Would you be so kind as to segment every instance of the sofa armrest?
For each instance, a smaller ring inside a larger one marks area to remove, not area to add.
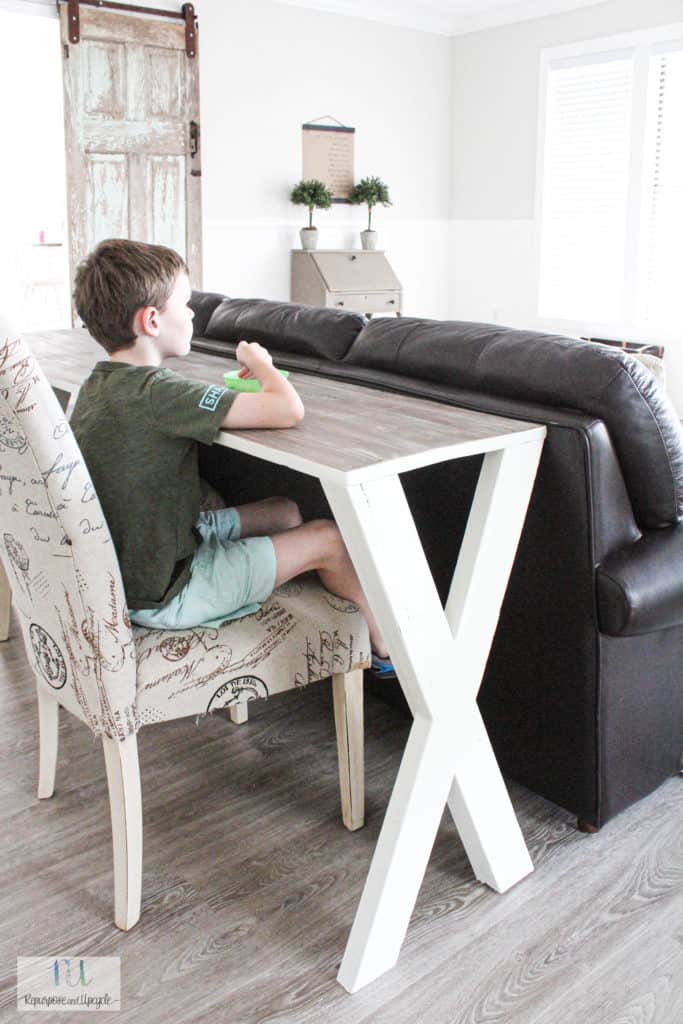
[[[600,627],[602,632],[612,636],[631,636],[653,632],[683,624],[683,523],[662,529],[646,531],[635,543],[608,556],[597,569],[597,596]]]

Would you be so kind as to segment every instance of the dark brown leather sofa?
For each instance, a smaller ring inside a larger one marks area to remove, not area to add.
[[[229,299],[219,294],[194,292],[195,349],[232,356],[239,339],[258,340],[272,352],[276,365],[545,424],[548,434],[529,511],[478,702],[503,773],[574,813],[584,829],[594,830],[682,769],[683,731],[683,440],[675,410],[648,371],[628,354],[575,339],[484,324],[411,318],[366,320],[355,314],[255,299]],[[481,460],[478,456],[402,474],[401,478],[441,599],[445,602]],[[202,446],[202,472],[231,505],[283,493],[298,501],[305,519],[332,515],[317,480],[234,452]],[[409,713],[397,685],[384,682],[377,688]]]

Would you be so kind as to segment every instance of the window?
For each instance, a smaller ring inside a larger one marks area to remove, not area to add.
[[[541,317],[624,330],[680,324],[680,310],[673,310],[681,279],[680,240],[683,236],[683,26],[545,51],[542,59],[538,191],[539,252],[539,313]]]
[[[649,92],[650,98],[645,144],[646,166],[644,179],[641,240],[638,278],[638,318],[645,322],[681,323],[680,293],[683,268],[681,249],[683,234],[683,43],[680,49],[650,58]]]

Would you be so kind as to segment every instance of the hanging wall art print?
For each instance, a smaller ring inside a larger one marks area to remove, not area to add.
[[[354,145],[355,129],[338,123],[334,125],[324,125],[313,122],[307,122],[302,125],[302,176],[304,180],[317,179],[329,187],[333,194],[333,203],[349,203],[348,197],[354,182]]]

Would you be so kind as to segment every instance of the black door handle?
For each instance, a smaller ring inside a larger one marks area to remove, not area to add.
[[[190,156],[193,158],[197,156],[199,150],[200,134],[199,123],[193,120],[189,122],[190,138]]]

